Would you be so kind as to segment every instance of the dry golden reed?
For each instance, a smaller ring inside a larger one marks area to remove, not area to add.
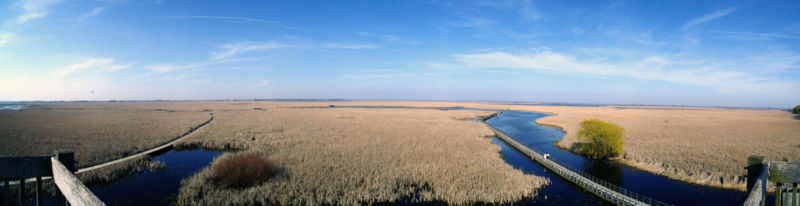
[[[172,105],[165,103],[56,103],[50,104],[35,105],[30,109],[14,111],[4,110],[0,112],[0,155],[50,155],[57,149],[70,149],[75,152],[77,168],[81,168],[105,162],[149,149],[167,142],[190,130],[190,128],[208,120],[210,112],[205,112],[201,109],[189,110],[176,110],[183,103],[176,103]]]
[[[500,147],[491,143],[491,131],[480,123],[464,121],[490,112],[470,111],[444,111],[428,109],[363,109],[341,108],[297,108],[309,106],[324,106],[343,103],[309,103],[241,102],[237,105],[220,103],[214,106],[216,119],[205,128],[191,135],[180,144],[225,149],[239,149],[257,153],[271,160],[280,172],[265,182],[241,189],[226,188],[214,183],[212,172],[206,169],[183,181],[178,203],[188,205],[315,204],[343,204],[350,205],[399,201],[405,197],[413,201],[444,201],[450,204],[493,203],[509,203],[534,194],[548,180],[531,175],[527,175],[505,163],[499,156]]]

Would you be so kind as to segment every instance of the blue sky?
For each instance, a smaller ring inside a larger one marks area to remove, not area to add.
[[[88,0],[10,0],[0,2],[0,100],[98,100],[304,98],[329,98],[387,100],[452,100],[531,101],[548,102],[775,107],[789,107],[800,103],[800,4],[796,1],[495,1],[154,1]]]

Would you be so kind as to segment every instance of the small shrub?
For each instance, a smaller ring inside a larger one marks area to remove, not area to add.
[[[794,107],[793,112],[795,114],[799,114],[800,112],[800,105],[796,105],[798,106]]]
[[[275,173],[274,166],[270,161],[259,155],[251,153],[246,153],[242,154],[227,155],[215,160],[210,169],[212,179],[220,185],[225,187],[236,188],[241,188],[260,183],[270,178]]]
[[[621,126],[595,119],[588,119],[590,120],[585,120],[580,123],[581,129],[578,133],[578,139],[585,142],[580,145],[583,152],[591,157],[591,158],[600,159],[619,156],[623,153],[624,145],[624,141],[623,136],[624,130]]]

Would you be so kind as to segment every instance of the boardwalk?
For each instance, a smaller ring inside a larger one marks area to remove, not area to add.
[[[189,135],[193,133],[199,129],[210,123],[214,120],[214,113],[212,112],[208,120],[194,127],[190,128],[190,130],[179,136],[175,139],[162,145],[156,147],[148,150],[131,155],[107,162],[92,166],[84,168],[78,169],[74,174],[79,174],[95,170],[115,164],[133,159],[142,156],[147,155],[172,148],[174,144],[182,140]],[[33,182],[36,180],[34,178],[30,178],[25,180],[25,182]],[[51,177],[43,177],[42,180],[47,180],[51,179]],[[16,182],[10,182],[9,185],[14,185],[19,184]],[[5,185],[5,183],[1,183],[0,185]]]
[[[522,144],[506,134],[500,131],[485,121],[499,114],[496,113],[480,120],[498,135],[499,140],[500,139],[547,168],[564,178],[608,201],[620,205],[667,205],[665,204],[637,194],[628,191],[586,174],[582,175],[565,167],[554,161],[546,158],[540,153]]]

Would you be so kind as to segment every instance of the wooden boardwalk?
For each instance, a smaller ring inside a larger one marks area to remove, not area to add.
[[[653,200],[649,198],[636,194],[592,176],[578,171],[573,171],[550,159],[544,157],[544,155],[520,143],[510,136],[500,131],[485,121],[499,114],[495,113],[480,120],[489,127],[500,139],[545,167],[559,175],[565,179],[570,181],[590,192],[610,202],[620,205],[667,205],[667,204]]]
[[[74,174],[79,174],[95,170],[115,164],[133,159],[142,156],[166,150],[172,148],[174,144],[182,140],[189,135],[213,121],[215,117],[213,111],[208,120],[198,125],[193,127],[188,131],[171,141],[151,149],[131,155],[107,162],[92,166],[84,168],[78,169]],[[25,180],[25,182],[33,182],[36,180],[34,178],[30,178]],[[42,180],[47,180],[51,179],[51,177],[43,177]],[[19,182],[10,182],[11,185],[15,185]],[[0,186],[5,185],[3,182]]]

